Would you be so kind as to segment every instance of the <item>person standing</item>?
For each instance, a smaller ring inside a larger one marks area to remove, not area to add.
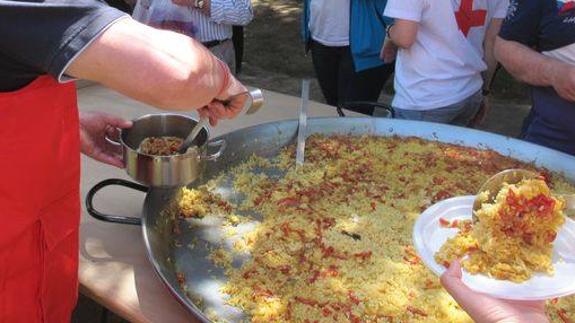
[[[246,26],[253,18],[253,11],[251,0],[138,0],[133,15],[135,19],[154,27],[180,32],[199,41],[215,55],[227,64],[232,71],[236,71],[236,55],[233,40],[233,26]]]
[[[385,21],[382,13],[387,0],[305,0],[302,22],[302,31],[307,50],[311,50],[312,62],[323,94],[328,105],[339,106],[347,102],[356,101],[369,101],[376,102],[386,81],[393,72],[393,63],[386,64],[378,57],[385,35]],[[367,114],[373,114],[373,108],[357,111]]]
[[[130,127],[131,123],[108,114],[78,113],[74,78],[92,80],[140,101],[163,109],[182,110],[197,109],[215,125],[219,119],[237,116],[247,99],[246,95],[233,97],[247,89],[232,76],[226,65],[217,59],[199,43],[185,36],[173,32],[157,30],[134,21],[127,15],[96,0],[45,0],[41,2],[0,0],[0,160],[0,217],[2,224],[0,231],[0,321],[13,323],[68,322],[76,303],[78,288],[78,237],[80,217],[79,181],[80,171],[80,152],[111,165],[121,166],[116,150],[104,140],[110,129]],[[231,102],[224,106],[223,101],[231,98]]]
[[[396,20],[387,30],[389,40],[398,47],[397,61],[394,84],[395,94],[392,104],[398,118],[446,123],[464,126],[468,126],[478,113],[484,99],[489,93],[489,87],[497,65],[493,55],[493,46],[496,35],[505,16],[508,0],[453,0],[443,1],[421,0],[388,0],[385,15]]]
[[[575,1],[539,0],[513,0],[496,42],[495,53],[498,60],[516,78],[531,85],[532,108],[524,123],[521,139],[546,146],[575,156]]]

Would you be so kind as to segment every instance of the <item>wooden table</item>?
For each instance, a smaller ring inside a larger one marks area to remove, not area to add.
[[[90,217],[83,208],[80,235],[80,261],[79,278],[81,292],[122,317],[132,322],[154,322],[171,323],[197,321],[171,295],[156,275],[152,266],[148,261],[140,227],[100,222]],[[111,113],[129,119],[150,113],[157,113],[161,111],[134,101],[98,85],[85,85],[79,89],[79,103],[81,111],[99,111]],[[296,119],[299,105],[299,98],[264,90],[266,105],[256,114],[225,121],[212,130],[212,135],[215,136],[241,128],[270,121],[288,119]],[[99,193],[94,203],[99,210],[107,213],[131,216],[139,216],[145,195],[128,189],[110,188]],[[100,181],[109,178],[128,178],[124,171],[102,164],[83,156],[81,188],[83,197],[90,188]],[[309,116],[337,116],[335,108],[310,101]]]

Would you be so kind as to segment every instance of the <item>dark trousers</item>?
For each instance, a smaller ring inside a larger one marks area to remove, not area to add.
[[[341,47],[334,47],[326,46],[312,40],[310,46],[314,68],[323,94],[328,104],[334,106],[339,106],[344,103],[354,101],[366,101],[377,102],[384,85],[393,72],[394,68],[394,63],[386,64],[382,66],[358,72],[355,72],[351,51],[349,46]],[[357,111],[362,113],[369,114],[373,114],[373,108],[368,111]]]
[[[233,26],[233,33],[232,40],[234,45],[235,53],[236,71],[235,69],[236,74],[240,74],[241,72],[242,64],[244,49],[244,27],[242,26]]]

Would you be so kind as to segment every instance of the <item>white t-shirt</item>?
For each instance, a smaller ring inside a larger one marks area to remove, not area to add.
[[[493,18],[505,18],[508,0],[388,0],[384,15],[390,17],[418,22],[418,30],[415,42],[409,49],[400,49],[397,58],[394,84],[396,93],[392,103],[394,107],[411,110],[428,110],[444,107],[461,101],[480,90],[483,82],[481,74],[487,67],[483,60],[483,42],[488,25]],[[460,18],[460,23],[457,22],[456,13]]]
[[[310,15],[309,26],[312,38],[316,41],[327,46],[349,46],[349,40],[350,5],[350,0],[310,0]]]
[[[571,44],[554,50],[541,52],[546,56],[551,57],[565,63],[575,65],[575,44]]]

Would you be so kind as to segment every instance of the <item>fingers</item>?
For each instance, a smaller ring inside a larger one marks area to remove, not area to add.
[[[221,119],[227,118],[227,114],[226,107],[222,102],[218,101],[212,101],[207,107],[210,117]]]
[[[397,52],[397,48],[389,38],[386,38],[380,52],[380,59],[385,63],[390,63],[394,61],[396,57]]]
[[[130,128],[132,125],[132,121],[123,119],[109,114],[103,114],[103,118],[104,118],[106,123],[111,126],[114,127],[123,129],[126,128]]]
[[[474,319],[481,318],[485,318],[489,310],[489,306],[487,303],[491,300],[488,298],[486,299],[484,295],[473,291],[463,283],[462,278],[461,264],[459,260],[455,260],[440,278],[441,283],[448,292],[467,313]]]
[[[233,98],[226,107],[226,118],[230,119],[236,117],[243,109],[245,105],[248,100],[249,96],[247,94],[245,95],[238,96]]]
[[[449,267],[440,278],[442,284],[449,293],[457,299],[455,296],[458,295],[463,295],[467,292],[470,292],[470,290],[461,280],[462,276],[461,267],[459,260],[454,260]]]
[[[232,75],[230,73],[229,78],[229,80],[227,88],[225,88],[217,97],[216,95],[216,99],[223,101],[227,100],[231,97],[245,92],[248,92],[248,89],[242,84]]]
[[[237,96],[233,98],[228,102],[225,103],[221,101],[215,100],[208,104],[209,105],[198,110],[201,117],[208,117],[210,121],[210,126],[217,126],[218,120],[225,119],[230,119],[235,117],[242,111],[245,104],[248,98],[248,94],[245,95]]]
[[[218,119],[214,117],[209,117],[209,121],[211,126],[213,127],[217,126],[218,122]]]
[[[124,168],[124,164],[121,156],[112,152],[103,151],[102,148],[93,146],[92,145],[91,149],[84,150],[83,153],[92,158],[100,162],[120,168]]]
[[[201,118],[207,118],[211,115],[210,114],[208,107],[206,106],[207,107],[203,107],[198,110],[198,113]]]

